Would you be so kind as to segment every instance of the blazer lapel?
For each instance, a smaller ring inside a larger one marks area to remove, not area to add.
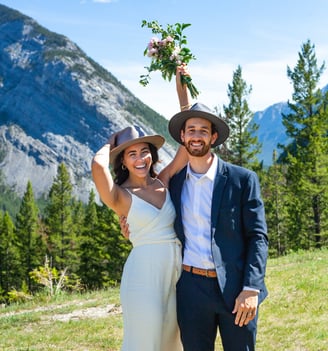
[[[215,234],[217,222],[219,217],[223,194],[224,188],[226,184],[227,180],[226,170],[225,163],[220,159],[218,159],[218,167],[216,176],[214,181],[213,196],[212,200],[211,217],[211,223],[212,227],[211,234],[212,235],[211,242],[212,253],[217,273],[217,279],[222,293],[226,284],[226,274],[224,265],[222,263],[222,257],[220,248],[217,244],[215,238]]]
[[[213,235],[216,228],[217,221],[219,214],[219,210],[221,206],[223,191],[224,188],[227,181],[226,170],[225,164],[219,157],[218,161],[218,165],[217,172],[214,182],[213,193],[212,201],[211,214],[211,219],[212,231]]]
[[[179,238],[183,243],[184,241],[184,234],[182,221],[181,208],[181,204],[182,200],[181,197],[183,185],[186,177],[186,173],[187,167],[185,167],[185,168],[181,170],[179,174],[175,175],[172,179],[170,183],[170,193],[172,201],[175,207],[176,212],[175,229]]]

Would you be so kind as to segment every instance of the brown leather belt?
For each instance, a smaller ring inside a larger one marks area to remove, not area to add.
[[[204,276],[210,278],[216,278],[217,276],[216,271],[212,269],[203,269],[190,266],[183,264],[183,270],[190,272],[194,274]]]

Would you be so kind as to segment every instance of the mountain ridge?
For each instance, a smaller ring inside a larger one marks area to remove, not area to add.
[[[145,105],[131,94],[114,76],[91,59],[74,43],[64,36],[51,32],[39,25],[33,19],[0,4],[0,169],[7,184],[15,189],[18,194],[22,195],[26,188],[27,181],[31,180],[36,197],[46,195],[56,174],[58,164],[64,162],[70,173],[75,195],[85,202],[94,185],[91,179],[90,166],[92,155],[106,140],[111,133],[132,124],[138,124],[149,133],[161,133],[170,142],[166,126],[167,122],[165,118]],[[167,162],[175,152],[172,144],[167,143],[160,151],[162,162]]]

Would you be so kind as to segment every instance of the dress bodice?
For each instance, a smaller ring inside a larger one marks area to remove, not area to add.
[[[161,208],[159,210],[158,208],[129,191],[131,195],[131,206],[127,217],[127,221],[129,225],[130,234],[129,238],[133,245],[133,246],[137,246],[150,243],[169,241],[176,238],[176,235],[174,231],[173,225],[175,217],[175,210],[168,191],[166,188],[166,198]]]

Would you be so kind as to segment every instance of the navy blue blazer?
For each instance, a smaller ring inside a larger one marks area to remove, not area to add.
[[[211,218],[212,226],[212,251],[218,278],[218,283],[223,295],[226,304],[229,310],[233,309],[236,298],[245,286],[260,290],[259,303],[268,295],[264,280],[268,251],[268,240],[264,206],[260,192],[260,187],[257,175],[252,171],[226,162],[218,158],[218,168],[214,183]],[[186,174],[187,166],[172,178],[169,185],[171,197],[176,210],[175,230],[184,248],[185,238],[181,215],[181,193]]]

